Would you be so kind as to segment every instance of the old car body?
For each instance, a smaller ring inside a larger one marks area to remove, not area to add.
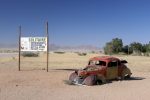
[[[105,83],[108,81],[106,80],[119,79],[130,78],[131,74],[132,74],[130,70],[130,69],[124,64],[128,62],[125,60],[121,60],[115,57],[109,56],[97,56],[99,57],[94,57],[90,59],[88,65],[83,69],[77,70],[70,75],[69,79],[73,84],[88,85],[92,85]]]

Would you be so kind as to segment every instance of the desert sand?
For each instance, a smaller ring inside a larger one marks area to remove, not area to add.
[[[87,63],[89,58],[95,56],[104,55],[102,54],[89,54],[86,56],[78,56],[78,55],[74,53],[70,53],[60,54],[50,53],[49,58],[49,72],[46,72],[46,58],[45,54],[41,54],[40,57],[21,57],[21,71],[18,71],[18,58],[17,54],[0,54],[0,100],[150,100],[150,57],[134,56],[115,56],[120,58],[121,59],[126,59],[128,62],[128,66],[131,70],[133,74],[131,80],[115,81],[115,80],[109,83],[101,85],[91,86],[78,86],[66,84],[69,76],[73,71],[69,70],[62,70],[65,69],[76,69],[83,68]]]

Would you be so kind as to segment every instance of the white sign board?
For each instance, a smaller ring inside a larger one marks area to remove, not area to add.
[[[21,37],[21,51],[47,51],[47,37]]]

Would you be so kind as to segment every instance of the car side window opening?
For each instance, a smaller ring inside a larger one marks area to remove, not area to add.
[[[118,61],[113,61],[108,63],[108,67],[117,67],[118,65]]]
[[[121,64],[120,60],[119,62],[118,60],[118,66],[122,65]]]

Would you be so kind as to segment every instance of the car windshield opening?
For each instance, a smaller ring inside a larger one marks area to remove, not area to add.
[[[95,65],[106,66],[106,62],[102,61],[97,61],[99,60],[95,61],[90,61],[89,65]]]

